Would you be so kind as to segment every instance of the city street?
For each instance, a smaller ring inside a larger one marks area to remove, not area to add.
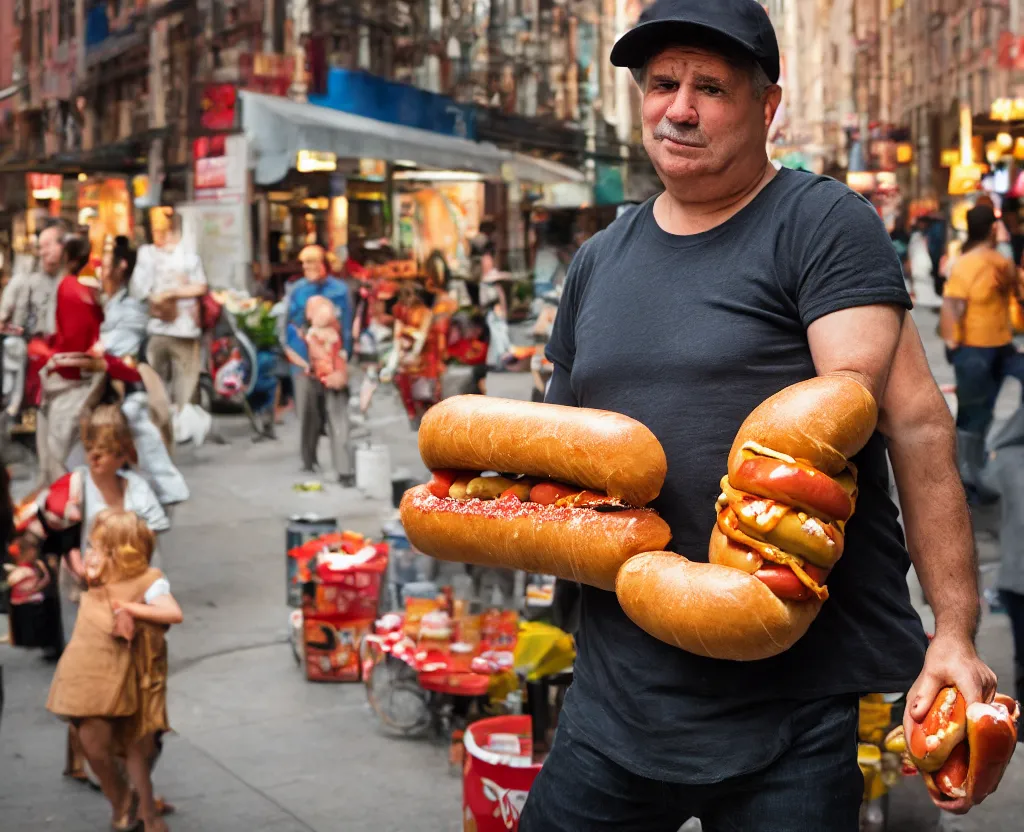
[[[460,777],[448,768],[447,749],[424,741],[401,741],[382,735],[360,685],[308,684],[286,641],[287,610],[284,601],[285,528],[289,515],[301,512],[337,514],[341,526],[379,537],[381,524],[395,514],[389,506],[326,483],[322,492],[299,493],[297,429],[291,416],[278,442],[252,445],[242,419],[218,416],[217,427],[230,443],[182,449],[178,459],[192,492],[191,500],[173,512],[173,528],[161,541],[162,561],[187,620],[171,632],[170,716],[174,730],[154,776],[158,791],[179,808],[169,825],[177,832],[310,832],[460,829]],[[7,697],[0,734],[0,826],[5,830],[55,830],[85,832],[108,828],[109,813],[102,797],[62,778],[65,727],[43,709],[52,668],[33,653],[0,646]],[[942,829],[999,832],[1019,829],[1024,811],[1024,753],[1018,752],[998,794],[966,818],[942,820]],[[423,475],[415,441],[392,390],[385,387],[374,404],[370,426],[374,439],[390,445],[392,467]],[[904,780],[893,793],[890,832],[933,830],[939,822],[918,778]],[[1006,617],[986,614],[979,634],[982,653],[999,674],[1004,691],[1012,684],[1010,639]],[[491,395],[529,396],[529,375],[492,375],[488,382]],[[952,382],[934,332],[934,316],[919,314],[939,383]],[[997,552],[992,536],[983,532],[980,541],[986,585],[991,585]],[[1019,391],[1011,381],[997,411],[1004,418],[1012,410]],[[915,583],[915,601],[924,608]]]

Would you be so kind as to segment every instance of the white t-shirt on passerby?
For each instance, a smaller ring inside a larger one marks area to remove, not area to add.
[[[131,295],[142,300],[188,285],[206,285],[207,281],[201,261],[197,255],[188,253],[179,244],[171,248],[159,248],[153,245],[146,245],[139,249],[136,265],[131,278]],[[201,334],[198,298],[177,300],[178,315],[174,321],[168,322],[152,317],[147,326],[147,334],[192,339],[199,338]]]

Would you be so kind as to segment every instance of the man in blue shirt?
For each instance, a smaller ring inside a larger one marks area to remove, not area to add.
[[[349,445],[349,386],[337,390],[328,389],[310,374],[309,355],[304,337],[306,326],[306,305],[313,296],[323,296],[332,302],[337,310],[346,356],[351,355],[352,346],[350,302],[348,288],[343,281],[327,274],[324,249],[313,244],[304,248],[299,257],[304,276],[293,286],[289,294],[285,332],[285,351],[292,368],[296,406],[300,423],[300,447],[304,472],[314,472],[317,467],[317,447],[323,426],[322,419],[326,414],[331,442],[333,466],[340,482],[348,488],[355,484]]]

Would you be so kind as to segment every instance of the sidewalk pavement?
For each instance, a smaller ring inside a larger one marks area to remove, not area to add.
[[[173,513],[173,528],[161,542],[165,568],[187,620],[171,632],[170,716],[177,733],[169,738],[155,776],[158,790],[180,808],[170,822],[175,832],[321,832],[406,829],[452,832],[460,828],[461,782],[448,771],[446,749],[423,741],[396,740],[382,735],[360,685],[307,684],[286,643],[287,610],[284,601],[284,536],[288,515],[309,512],[338,515],[341,526],[377,536],[383,521],[393,516],[392,508],[326,482],[322,493],[297,493],[291,486],[309,478],[298,473],[298,431],[289,423],[278,442],[252,445],[240,419],[217,419],[230,445],[181,450],[178,458],[192,491],[192,499]],[[32,653],[0,647],[8,696],[0,734],[0,816],[3,829],[91,832],[109,822],[103,798],[62,779],[64,728],[42,708],[52,669]],[[999,793],[964,819],[945,820],[944,830],[997,832],[1019,829],[1024,810],[1024,756],[1017,754]],[[425,476],[414,439],[392,389],[380,389],[370,424],[373,441],[389,444],[392,467]],[[911,778],[893,791],[891,832],[935,830],[938,812],[931,808],[919,778]],[[1006,617],[984,615],[978,645],[1006,685],[1011,678],[1011,647]],[[934,317],[922,312],[918,317],[936,376],[943,385],[953,381],[934,333]],[[489,379],[490,394],[526,398],[529,393],[529,376],[496,374]],[[1002,418],[1011,413],[1018,394],[1009,383],[998,408]],[[920,591],[911,574],[914,602],[928,619]],[[997,554],[991,541],[982,550],[989,564]]]

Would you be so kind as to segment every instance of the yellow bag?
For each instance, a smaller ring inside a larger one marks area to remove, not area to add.
[[[574,662],[576,653],[572,636],[558,628],[541,622],[524,622],[520,624],[515,653],[515,668],[521,673],[525,673],[527,681],[531,682],[547,676],[567,670]]]

